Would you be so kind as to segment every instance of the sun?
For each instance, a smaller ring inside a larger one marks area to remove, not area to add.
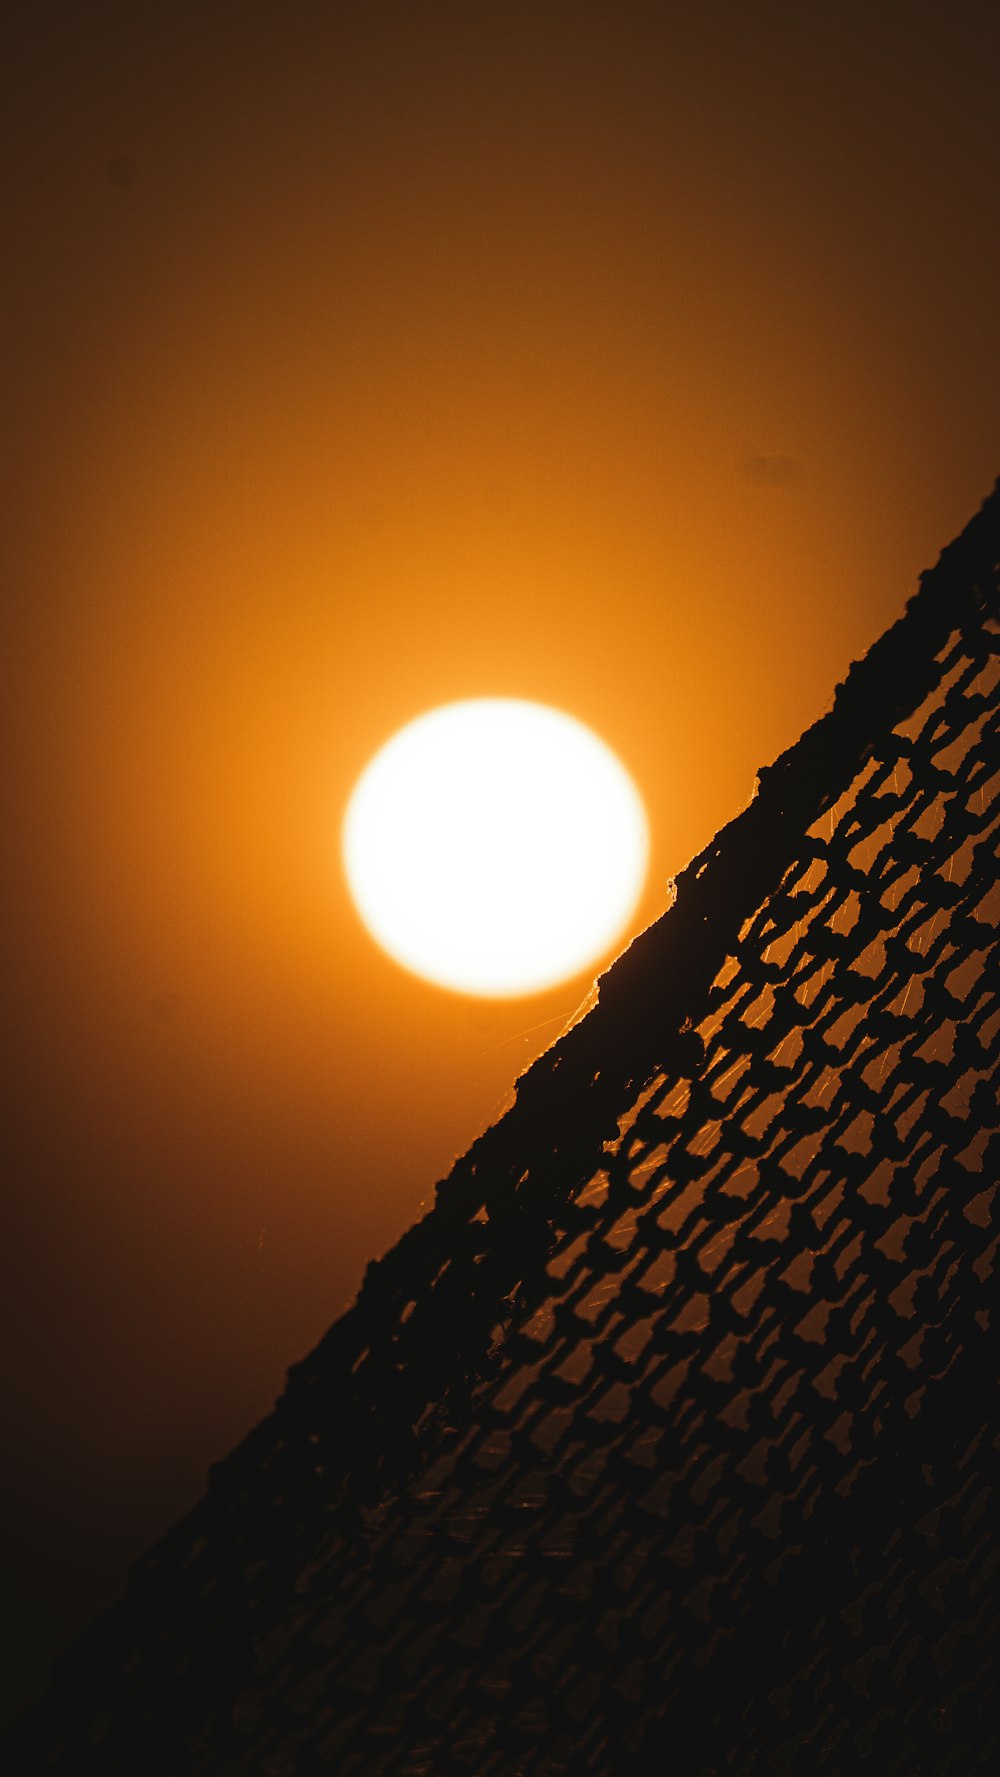
[[[605,954],[627,925],[643,888],[648,858],[648,827],[642,799],[626,769],[607,745],[578,720],[552,707],[510,697],[461,701],[433,709],[399,730],[373,757],[351,793],[342,828],[343,863],[353,900],[371,935],[399,964],[441,986],[481,997],[514,997],[538,992],[576,974]]]

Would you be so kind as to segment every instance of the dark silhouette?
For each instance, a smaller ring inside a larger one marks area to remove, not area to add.
[[[369,1271],[356,1305],[293,1372],[276,1411],[215,1471],[205,1500],[136,1568],[128,1595],[63,1662],[51,1694],[8,1739],[7,1770],[428,1777],[668,1770],[694,1774],[972,1773],[994,1768],[996,1745],[991,1437],[991,1193],[997,1170],[997,917],[999,488],[929,574],[899,621],[851,671],[827,714],[760,778],[755,799],[678,878],[676,904],[602,977],[597,1005],[518,1081],[515,1104],[439,1185],[434,1210]]]

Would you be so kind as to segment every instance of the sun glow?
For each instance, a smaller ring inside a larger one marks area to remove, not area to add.
[[[483,997],[513,997],[547,988],[597,960],[622,933],[641,894],[648,857],[648,829],[642,801],[627,771],[603,741],[575,719],[553,708],[516,699],[480,699],[438,707],[399,730],[375,755],[354,788],[343,823],[343,862],[353,899],[370,933],[392,957],[407,968],[447,988]]]

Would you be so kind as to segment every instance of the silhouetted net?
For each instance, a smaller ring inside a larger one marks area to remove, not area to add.
[[[236,1773],[499,1777],[662,1770],[685,1774],[972,1773],[996,1760],[991,1202],[997,1169],[998,566],[1000,502],[996,491],[890,631],[852,671],[827,715],[761,779],[753,803],[678,880],[676,904],[603,978],[597,1003],[519,1082],[515,1103],[440,1185],[434,1209],[368,1274],[357,1304],[297,1370],[273,1415],[215,1472],[206,1500],[136,1571],[128,1598],[65,1663],[52,1696],[23,1726],[17,1752],[61,1771]]]

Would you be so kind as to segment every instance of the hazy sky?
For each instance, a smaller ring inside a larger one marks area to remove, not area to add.
[[[50,3],[6,9],[0,35],[4,243],[2,556],[7,1075],[4,1311],[5,1556],[20,1653],[5,1677],[15,1701],[57,1645],[118,1590],[126,1564],[198,1497],[207,1470],[273,1402],[284,1375],[350,1299],[367,1261],[392,1241],[588,989],[588,977],[531,1000],[489,1006],[437,991],[396,968],[362,932],[339,874],[338,824],[356,774],[395,727],[438,701],[486,693],[539,698],[586,720],[616,748],[643,790],[653,826],[653,868],[636,929],[665,906],[668,880],[750,796],[756,768],[792,742],[986,494],[1000,468],[1000,122],[996,1],[473,3]]]

